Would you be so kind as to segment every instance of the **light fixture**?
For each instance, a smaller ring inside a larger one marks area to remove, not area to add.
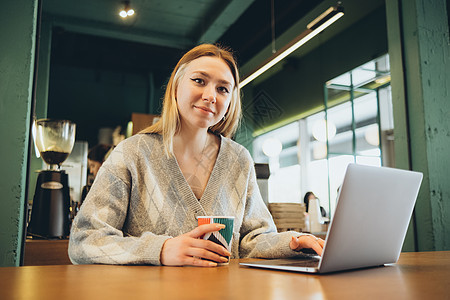
[[[327,148],[326,143],[320,142],[315,142],[313,148],[313,157],[315,160],[319,160],[323,159],[327,157]]]
[[[274,138],[268,138],[263,142],[262,149],[264,154],[269,157],[276,157],[281,153],[282,149],[282,144],[278,139]]]
[[[266,71],[307,42],[337,20],[344,15],[344,11],[343,7],[339,1],[335,7],[331,7],[307,25],[307,29],[301,34],[288,44],[275,53],[259,67],[248,76],[240,82],[240,87],[243,87]]]
[[[119,14],[122,18],[126,18],[130,16],[134,15],[135,11],[130,6],[130,1],[124,1],[123,4],[124,4],[124,8],[119,12]]]
[[[364,135],[367,142],[369,144],[373,146],[379,146],[380,141],[379,140],[379,131],[378,124],[372,124],[366,128]]]
[[[331,140],[336,134],[336,127],[333,122],[322,119],[318,119],[320,120],[315,121],[312,127],[312,134],[315,139],[321,142],[326,142],[327,138],[327,134],[328,136],[328,140]]]

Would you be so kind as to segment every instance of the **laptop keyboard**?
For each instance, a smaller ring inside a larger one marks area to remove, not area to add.
[[[278,265],[288,266],[303,267],[318,267],[320,259],[315,257],[308,257],[308,258],[301,259],[303,258],[297,258],[294,260],[289,261],[284,263],[279,263]]]

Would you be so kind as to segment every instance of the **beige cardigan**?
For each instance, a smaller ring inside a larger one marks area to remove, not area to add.
[[[182,174],[175,158],[167,158],[164,152],[161,136],[156,134],[139,134],[125,140],[117,146],[102,166],[89,193],[73,223],[70,236],[69,257],[74,264],[100,263],[105,264],[146,264],[159,265],[162,245],[169,238],[181,235],[195,228],[197,224],[196,216],[207,215],[230,215],[235,217],[232,247],[232,258],[253,257],[262,257],[269,258],[294,256],[299,254],[288,247],[291,236],[300,234],[293,232],[277,233],[275,225],[269,212],[263,202],[257,185],[253,162],[249,153],[245,148],[229,139],[222,137],[218,156],[203,196],[200,200],[196,198]]]

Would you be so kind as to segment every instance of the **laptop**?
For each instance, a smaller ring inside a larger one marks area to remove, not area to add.
[[[422,179],[422,173],[383,167],[378,167],[350,164],[347,169],[340,191],[334,215],[330,224],[323,251],[322,256],[312,255],[303,257],[284,259],[258,260],[240,263],[240,265],[252,267],[291,271],[317,273],[326,273],[346,270],[379,266],[397,262],[401,251]]]

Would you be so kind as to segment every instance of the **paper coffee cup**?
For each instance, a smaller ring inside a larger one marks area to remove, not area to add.
[[[233,232],[234,220],[234,216],[198,216],[198,225],[217,223],[219,224],[223,224],[226,226],[225,228],[215,232],[208,233],[201,237],[203,239],[212,241],[224,247],[231,253],[231,248]],[[225,265],[229,263],[227,262],[225,263],[218,263],[218,265]]]

